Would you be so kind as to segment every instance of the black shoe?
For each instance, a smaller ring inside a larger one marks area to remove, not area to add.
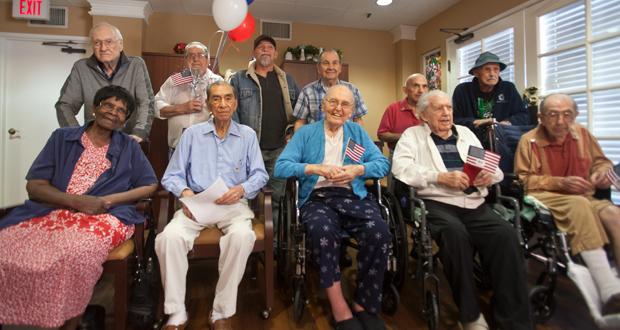
[[[618,293],[613,295],[603,304],[602,311],[602,315],[619,314],[620,312],[620,293]]]
[[[336,322],[335,327],[336,330],[365,330],[365,329],[357,318],[354,316],[352,318],[338,322]]]
[[[381,320],[377,314],[373,314],[366,311],[362,311],[360,312],[354,312],[353,315],[362,323],[363,329],[368,330],[385,330],[385,324],[383,320]]]
[[[79,330],[105,330],[105,310],[103,306],[97,305],[88,305],[83,315],[80,323],[78,327]]]

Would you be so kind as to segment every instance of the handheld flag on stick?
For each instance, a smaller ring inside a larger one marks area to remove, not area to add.
[[[606,174],[607,178],[611,181],[614,187],[616,187],[616,189],[620,190],[620,178],[616,172],[615,170],[618,165],[614,166],[615,167],[610,168]]]
[[[463,168],[463,172],[467,174],[470,180],[470,186],[474,181],[479,172],[483,170],[490,173],[494,173],[499,163],[500,159],[500,155],[490,151],[485,150],[481,148],[474,146],[470,146],[466,160]]]
[[[345,156],[347,156],[354,161],[358,163],[360,163],[362,155],[364,154],[365,149],[363,146],[358,144],[350,138],[349,138],[347,142],[347,145],[345,151]]]
[[[188,69],[186,69],[181,72],[174,74],[171,78],[173,82],[174,86],[177,86],[193,82],[194,77],[193,79],[192,72]]]

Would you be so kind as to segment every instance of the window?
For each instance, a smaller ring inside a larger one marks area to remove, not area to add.
[[[470,81],[474,78],[468,72],[474,65],[476,60],[481,53],[489,51],[499,56],[500,60],[508,66],[500,75],[503,80],[514,81],[515,77],[514,68],[514,29],[510,28],[457,49],[457,59],[459,64],[458,73],[458,83]]]
[[[620,162],[620,87],[620,0],[584,0],[566,4],[548,11],[538,16],[538,45],[536,53],[539,71],[538,80],[542,96],[554,93],[567,93],[575,98],[580,112],[577,121],[588,128],[598,139],[607,157],[615,163]],[[613,191],[613,200],[620,203],[620,192]]]

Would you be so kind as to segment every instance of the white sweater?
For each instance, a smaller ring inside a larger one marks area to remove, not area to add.
[[[411,127],[404,131],[395,149],[393,159],[392,172],[396,178],[405,183],[418,189],[417,193],[419,197],[465,208],[472,209],[476,208],[484,202],[484,198],[488,193],[487,188],[480,188],[479,191],[468,195],[459,190],[437,184],[438,173],[447,171],[440,154],[431,136],[431,130],[426,123]],[[481,148],[481,144],[474,133],[464,126],[454,125],[458,134],[457,147],[461,160],[465,163],[470,144]],[[493,183],[500,182],[503,178],[503,172],[497,167],[493,175]]]

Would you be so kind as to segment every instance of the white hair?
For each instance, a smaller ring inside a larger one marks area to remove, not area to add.
[[[89,36],[92,41],[93,36],[93,32],[103,27],[109,28],[112,32],[117,41],[118,40],[122,41],[123,39],[122,35],[119,29],[113,25],[110,24],[106,22],[100,22],[102,23],[98,23],[92,27],[89,33]]]
[[[197,41],[193,41],[189,43],[188,43],[185,48],[184,50],[186,56],[190,48],[196,48],[200,49],[205,53],[203,54],[208,54],[208,48],[202,43]]]
[[[416,109],[418,117],[420,117],[427,109],[430,105],[431,98],[436,97],[444,97],[448,99],[450,99],[448,94],[443,91],[436,89],[423,94],[418,101],[416,105]]]

